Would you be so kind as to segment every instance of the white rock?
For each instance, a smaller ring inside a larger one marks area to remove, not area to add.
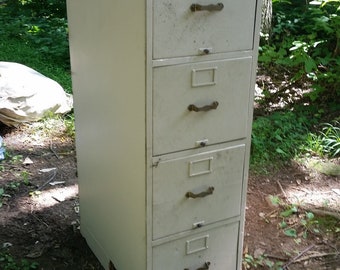
[[[28,157],[26,157],[23,162],[24,166],[25,165],[33,164],[33,161]]]
[[[27,122],[36,121],[40,119],[48,112],[59,114],[63,114],[68,112],[72,109],[73,103],[72,95],[67,94],[64,90],[58,83],[36,71],[28,67],[21,64],[9,62],[0,62],[0,121],[9,126],[15,126],[22,122]]]

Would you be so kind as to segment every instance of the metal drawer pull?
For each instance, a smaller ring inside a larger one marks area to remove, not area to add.
[[[193,111],[197,112],[202,111],[207,111],[212,110],[217,108],[219,104],[217,101],[214,101],[212,104],[203,106],[204,107],[197,107],[196,105],[192,104],[189,105],[188,108],[189,111]]]
[[[196,193],[188,192],[185,194],[186,198],[202,198],[207,196],[213,194],[214,188],[215,187],[209,187],[207,190],[200,193],[194,194]]]
[[[209,270],[210,262],[205,262],[204,266],[199,268],[196,269],[198,270]],[[186,270],[190,270],[187,268],[183,269]]]
[[[190,7],[190,8],[192,12],[199,11],[219,11],[223,9],[224,7],[223,3],[219,3],[215,4],[204,5],[196,4],[192,4]]]

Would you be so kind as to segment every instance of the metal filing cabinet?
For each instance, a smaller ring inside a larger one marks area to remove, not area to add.
[[[76,124],[76,139],[79,181],[81,230],[89,245],[106,269],[129,270],[241,270],[244,217],[252,116],[252,110],[261,8],[261,1],[251,0],[144,0],[117,1],[109,0],[68,0],[71,60]]]

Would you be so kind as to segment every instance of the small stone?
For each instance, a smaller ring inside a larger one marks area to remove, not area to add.
[[[9,242],[4,242],[6,243],[3,243],[2,247],[4,248],[8,248],[12,246],[13,246],[13,244]]]
[[[23,162],[24,165],[28,165],[33,164],[33,161],[28,157],[27,156]]]
[[[257,248],[254,252],[254,258],[258,258],[264,254],[265,252],[265,250],[261,248]]]

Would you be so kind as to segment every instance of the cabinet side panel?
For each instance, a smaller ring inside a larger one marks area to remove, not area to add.
[[[145,42],[145,1],[101,0],[67,0],[70,35],[70,44],[76,127],[76,141],[78,165],[81,218],[81,230],[94,252],[107,269],[110,259],[118,270],[131,269],[146,269],[146,243],[145,144]]]
[[[250,152],[251,140],[252,125],[253,113],[253,106],[249,106],[248,111],[248,128],[246,153],[245,157],[244,172],[244,176],[242,198],[242,205],[241,207],[243,210],[241,214],[240,235],[239,247],[238,254],[238,258],[240,258],[238,262],[238,269],[242,269],[242,262],[241,258],[243,257],[243,246],[245,223],[245,215],[247,190],[249,171]],[[256,72],[258,57],[258,53],[260,34],[262,0],[256,0],[256,15],[254,23],[254,43],[253,54],[252,71],[251,82],[250,86],[252,90],[249,97],[250,104],[253,104],[254,98],[254,88],[256,81]]]

